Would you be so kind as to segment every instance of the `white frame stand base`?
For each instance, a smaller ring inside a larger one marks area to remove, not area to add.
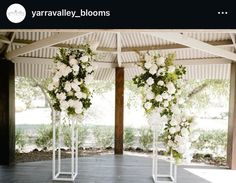
[[[52,180],[55,181],[74,181],[78,174],[78,129],[77,120],[74,118],[69,118],[70,133],[71,143],[71,157],[70,162],[71,160],[71,166],[70,171],[61,171],[62,169],[61,154],[61,150],[63,143],[62,141],[63,137],[62,128],[63,126],[60,112],[57,112],[53,111],[53,117],[54,115],[53,124],[53,151],[52,172]],[[57,116],[60,116],[60,119],[56,119]]]
[[[154,126],[153,129],[153,155],[152,170],[152,174],[153,182],[156,183],[177,183],[177,166],[172,155],[172,154],[168,157],[166,159],[162,158],[164,160],[168,162],[169,164],[169,169],[168,173],[162,174],[161,175],[159,171],[158,173],[159,167],[157,166],[160,166],[158,161],[162,160],[158,157],[158,131],[156,126]]]

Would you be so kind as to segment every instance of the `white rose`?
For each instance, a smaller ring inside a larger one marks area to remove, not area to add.
[[[165,58],[164,57],[160,57],[157,61],[157,65],[164,65],[165,63]]]
[[[166,99],[163,103],[164,108],[165,107],[168,107],[169,105],[169,103]]]
[[[179,105],[184,104],[185,100],[183,98],[179,98],[178,100],[178,104],[181,104]]]
[[[144,66],[146,69],[150,69],[152,67],[152,63],[148,61],[146,62],[145,62]]]
[[[164,84],[165,83],[161,80],[159,81],[158,81],[157,85],[163,86]]]
[[[172,82],[168,82],[166,86],[168,90],[167,92],[170,94],[174,94],[176,90],[176,89],[173,83]]]
[[[180,131],[180,129],[181,129],[179,125],[178,124],[175,128],[176,131]]]
[[[167,92],[163,92],[162,97],[164,99],[168,99],[169,97],[168,93]]]
[[[88,73],[92,72],[93,71],[93,67],[91,66],[90,66],[86,69]]]
[[[147,101],[144,105],[145,109],[149,110],[152,106],[152,103],[148,102]]]
[[[67,66],[63,72],[62,70],[62,75],[65,76],[67,76],[71,71],[72,73],[72,71],[71,67]]]
[[[62,101],[66,99],[66,94],[64,93],[60,93],[56,95],[57,98]]]
[[[146,53],[144,58],[146,62],[151,62],[152,60],[152,56],[148,54],[147,55]]]
[[[69,61],[69,63],[72,67],[73,66],[78,64],[78,62],[75,58],[71,58]]]
[[[156,99],[157,102],[161,102],[163,99],[161,95],[157,95],[155,99]]]
[[[75,95],[78,99],[82,98],[83,94],[82,92],[78,91],[75,93]]]
[[[181,112],[179,108],[175,105],[176,106],[172,106],[172,109],[171,109],[174,114],[179,115]]]
[[[173,73],[175,71],[175,67],[173,66],[168,66],[168,73]]]
[[[176,132],[176,128],[172,127],[169,129],[169,133],[172,134],[174,134]]]
[[[165,73],[165,69],[164,68],[160,68],[157,73],[157,76],[161,76],[159,75],[163,76]]]
[[[75,90],[75,91],[80,90],[79,86],[74,82],[70,83],[71,88]]]
[[[154,93],[152,91],[148,91],[146,95],[146,97],[149,101],[150,100],[154,98]]]
[[[88,56],[83,56],[79,59],[84,63],[88,62],[89,58]]]
[[[66,110],[69,106],[68,102],[66,101],[62,101],[60,104],[60,106],[62,110]]]
[[[58,65],[58,69],[61,71],[64,71],[66,68],[68,66],[63,63],[61,63]]]
[[[184,153],[186,149],[185,145],[182,145],[178,146],[176,150],[180,153],[183,154]]]
[[[179,123],[174,119],[172,119],[170,122],[171,126],[175,126]]]
[[[64,86],[65,91],[69,92],[71,89],[71,84],[68,82],[66,82],[65,87]]]
[[[48,90],[51,91],[54,89],[54,86],[51,82],[48,86]]]
[[[79,68],[80,69],[78,65],[74,65],[72,68],[73,71],[78,72],[79,72]]]
[[[190,136],[191,143],[192,142],[197,141],[200,135],[198,132],[193,132]]]
[[[85,79],[85,83],[88,84],[92,82],[93,78],[93,76],[91,75],[87,75]]]
[[[146,80],[146,82],[149,86],[153,84],[154,84],[154,79],[150,77]]]
[[[149,73],[153,75],[156,74],[157,70],[157,68],[158,68],[156,64],[152,64],[151,69],[150,67]]]
[[[184,128],[182,128],[181,131],[181,135],[184,136],[188,136],[189,134],[189,133],[188,129]]]

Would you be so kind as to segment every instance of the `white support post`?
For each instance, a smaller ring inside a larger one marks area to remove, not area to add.
[[[56,114],[57,116],[59,115],[57,112],[53,111],[53,152],[52,173],[52,177],[54,181],[74,181],[78,173],[78,127],[76,118],[70,118],[69,116],[69,122],[71,129],[70,128],[71,134],[71,166],[70,171],[62,171],[62,166],[63,164],[61,160],[61,149],[63,146],[62,137],[63,139],[62,128],[63,123],[62,125],[61,113],[60,116],[60,120],[56,119]],[[57,134],[57,130],[58,132],[58,137]],[[56,154],[58,155],[56,158]],[[58,151],[58,153],[55,152]]]
[[[153,157],[152,174],[153,182],[156,183],[177,183],[177,167],[172,155],[172,154],[168,157],[166,161],[169,163],[169,173],[161,174],[163,173],[159,172],[159,160],[160,160],[158,156],[158,145],[159,145],[158,141],[158,137],[159,135],[158,130],[156,125],[154,125],[153,130]]]

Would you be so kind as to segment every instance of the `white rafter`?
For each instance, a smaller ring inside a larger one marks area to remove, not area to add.
[[[52,36],[38,41],[20,48],[17,49],[7,53],[6,56],[7,59],[12,59],[23,54],[29,53],[36,50],[52,46],[53,45],[78,37],[83,36],[89,34],[90,34],[93,32],[89,33],[71,33],[65,32],[67,33],[58,33]]]
[[[232,40],[233,44],[236,50],[236,34],[232,33],[230,33],[230,36]]]
[[[201,41],[188,37],[178,33],[166,32],[141,32],[144,34],[149,35],[163,39],[180,44],[187,46],[191,48],[197,49],[214,55],[236,61],[236,54],[226,50],[216,47]]]

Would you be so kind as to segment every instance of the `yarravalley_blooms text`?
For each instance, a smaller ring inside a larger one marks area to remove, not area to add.
[[[53,72],[52,82],[48,86],[48,91],[51,98],[53,102],[53,106],[56,111],[62,111],[66,112],[70,116],[75,116],[73,115],[83,114],[84,110],[89,108],[91,104],[91,93],[88,88],[87,85],[92,81],[93,77],[94,69],[92,65],[92,61],[94,60],[94,52],[88,44],[84,44],[76,48],[71,48],[67,49],[61,48],[55,59],[56,66]]]

